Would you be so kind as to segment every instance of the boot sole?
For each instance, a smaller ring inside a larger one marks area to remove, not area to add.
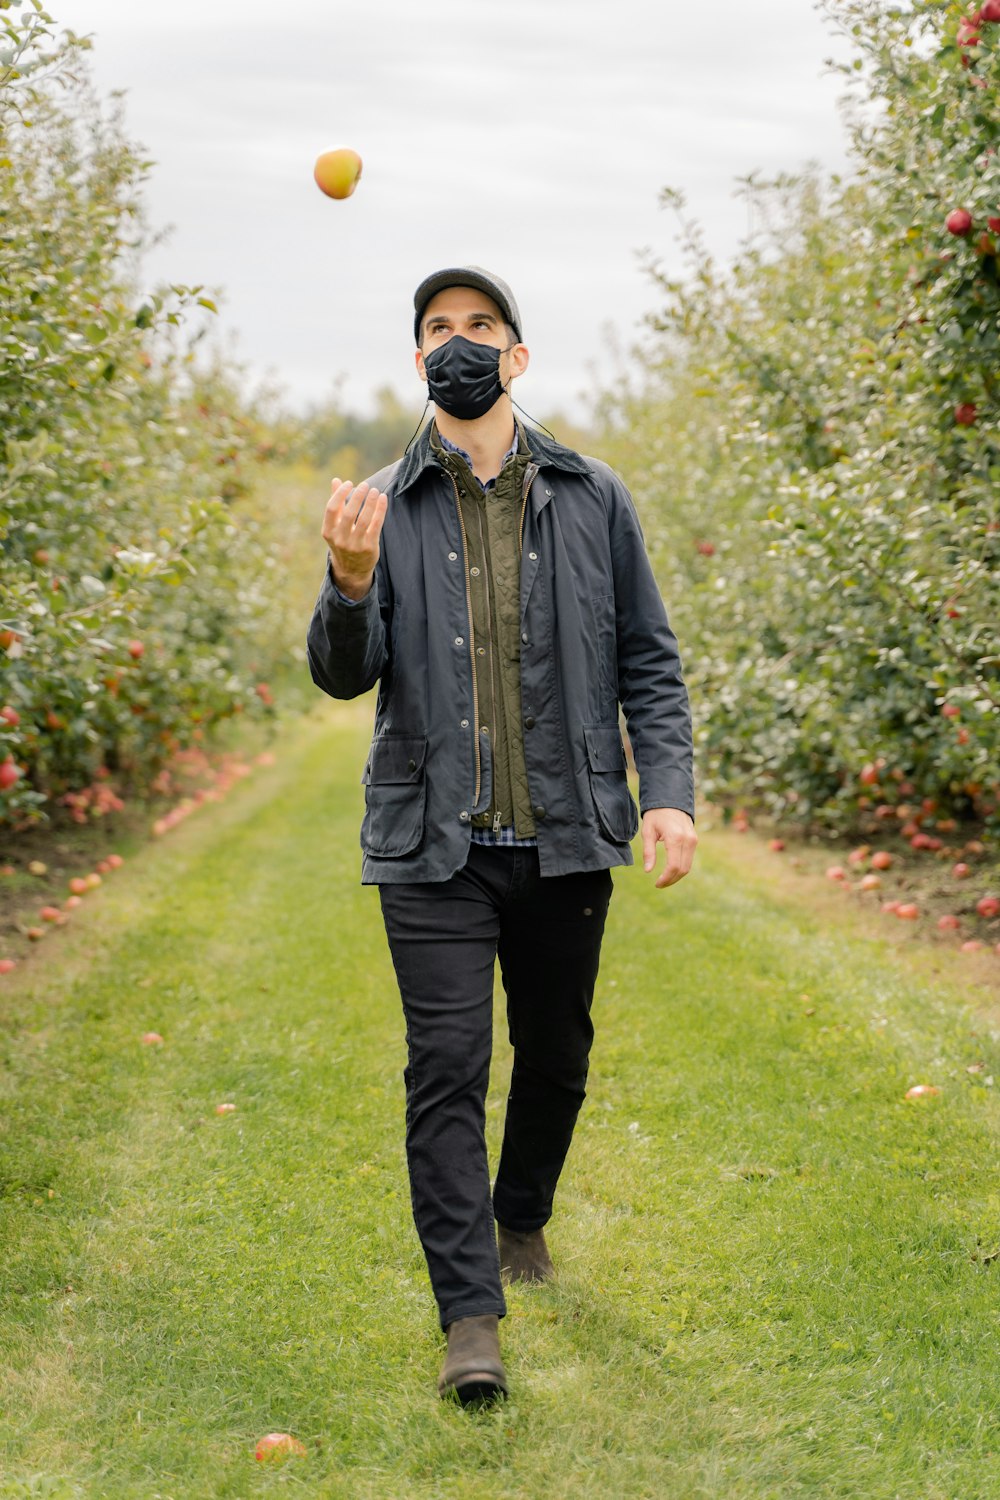
[[[444,1398],[454,1395],[463,1406],[488,1404],[508,1395],[508,1385],[494,1373],[482,1371],[473,1371],[438,1387],[439,1395]]]

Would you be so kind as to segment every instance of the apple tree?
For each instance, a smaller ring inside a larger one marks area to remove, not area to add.
[[[873,803],[923,801],[941,815],[996,817],[1000,791],[1000,457],[998,384],[1000,165],[995,148],[994,105],[1000,80],[1000,22],[980,21],[946,0],[887,7],[870,0],[848,0],[825,8],[853,37],[851,133],[854,170],[846,180],[816,173],[745,184],[758,226],[729,268],[714,264],[677,194],[663,195],[679,216],[688,274],[670,278],[655,264],[649,268],[660,296],[638,374],[604,397],[607,447],[631,479],[658,555],[685,652],[699,729],[702,788],[723,803],[737,801],[833,830],[854,826]],[[860,785],[860,770],[875,765],[876,783]]]

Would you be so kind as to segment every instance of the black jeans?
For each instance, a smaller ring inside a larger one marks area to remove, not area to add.
[[[406,1020],[406,1145],[414,1219],[425,1254],[442,1328],[459,1317],[507,1312],[500,1280],[494,1217],[507,1228],[529,1232],[545,1225],[585,1091],[593,1029],[590,1013],[612,883],[609,870],[542,878],[535,848],[485,847],[472,843],[466,867],[445,882],[379,886],[384,921]],[[485,1134],[485,1106],[492,1047],[494,966],[498,957],[506,995],[508,1026],[514,1057],[501,1154],[491,1201]]]

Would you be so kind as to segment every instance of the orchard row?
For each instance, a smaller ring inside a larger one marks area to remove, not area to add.
[[[696,714],[701,791],[713,802],[830,833],[867,833],[878,813],[930,798],[943,821],[1000,826],[1000,283],[1000,159],[996,147],[995,101],[1000,93],[1000,22],[989,4],[972,13],[946,0],[889,8],[873,0],[829,0],[825,8],[852,37],[858,55],[842,67],[851,92],[852,174],[825,180],[815,173],[744,185],[753,230],[730,268],[714,264],[678,193],[663,194],[677,215],[688,271],[676,279],[650,267],[659,298],[639,377],[607,396],[605,452],[629,477],[660,572]]]
[[[195,360],[196,347],[215,308],[199,287],[166,287],[141,295],[137,257],[146,241],[141,193],[147,166],[124,136],[120,112],[95,103],[82,68],[81,44],[69,38],[58,44],[43,11],[5,10],[0,24],[13,65],[0,72],[0,198],[4,209],[0,254],[0,797],[0,826],[16,832],[53,816],[83,822],[118,811],[126,798],[145,793],[165,763],[234,715],[272,713],[270,678],[293,652],[275,540],[249,512],[247,500],[256,470],[272,453],[268,435],[239,394],[237,374],[220,359]]]

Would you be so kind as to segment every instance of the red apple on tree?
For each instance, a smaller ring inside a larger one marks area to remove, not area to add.
[[[971,230],[973,221],[970,213],[964,209],[955,209],[950,212],[946,219],[946,226],[949,232],[956,236],[967,236]]]
[[[987,896],[980,899],[976,908],[978,914],[984,918],[989,919],[1000,915],[1000,899],[993,896]]]
[[[11,756],[0,762],[0,791],[6,791],[15,785],[22,775],[21,769],[14,761]]]

